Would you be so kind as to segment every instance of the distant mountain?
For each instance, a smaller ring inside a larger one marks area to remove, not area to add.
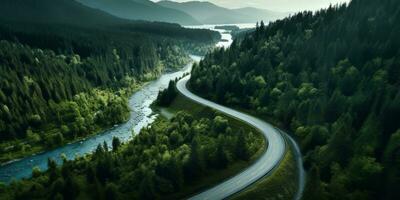
[[[159,32],[172,29],[179,30],[183,29],[180,25],[161,22],[150,22],[141,20],[137,21],[120,18],[106,12],[86,6],[74,0],[0,0],[0,22],[10,22],[30,24],[39,24],[48,25],[52,24],[80,26],[87,28],[87,27],[122,26],[126,25],[135,31],[142,31],[146,28],[148,32]]]
[[[84,26],[95,25],[115,24],[122,23],[127,23],[127,20],[120,19],[116,17],[101,11],[87,7],[73,0],[56,0],[58,1],[50,0],[1,0],[0,5],[0,20],[5,21],[13,21],[20,22],[50,24],[48,23],[63,24],[80,25]]]
[[[75,0],[81,3],[90,7],[99,9],[107,12],[111,14],[122,18],[136,20],[157,21],[174,23],[178,23],[182,25],[196,25],[200,23],[187,13],[177,10],[173,8],[169,8],[161,6],[148,0]]]
[[[194,18],[203,23],[207,21],[207,19],[213,16],[222,15],[228,15],[233,13],[230,10],[220,7],[208,2],[204,2],[194,1],[181,3],[170,1],[159,1],[158,4],[165,7],[169,8],[173,8],[187,13],[190,13]]]
[[[166,0],[158,2],[158,4],[167,8],[171,8],[182,11],[188,13],[203,24],[209,24],[242,23],[255,23],[262,20],[266,21],[270,21],[275,20],[285,15],[285,13],[274,12],[267,10],[253,8],[231,9],[224,8],[208,2],[193,1],[180,3]]]
[[[279,18],[285,17],[289,14],[288,13],[282,12],[277,12],[269,10],[264,9],[260,9],[252,7],[244,7],[246,8],[233,9],[234,12],[240,13],[247,16],[251,19],[252,17],[255,19],[261,19],[265,21],[275,20]]]
[[[82,46],[88,45],[88,40],[107,37],[121,41],[129,41],[125,39],[133,37],[134,42],[141,40],[136,37],[154,36],[157,38],[166,37],[197,42],[211,42],[219,39],[219,33],[206,30],[185,29],[181,25],[162,22],[137,21],[119,18],[100,10],[88,7],[74,0],[0,0],[0,40],[4,39],[21,42],[37,48],[42,48],[57,49],[65,43],[71,43]],[[88,37],[86,43],[78,44],[75,40]],[[91,46],[84,51],[88,54],[95,51]],[[99,37],[91,36],[94,32]],[[101,43],[97,41],[93,43]],[[47,34],[47,37],[42,36]]]

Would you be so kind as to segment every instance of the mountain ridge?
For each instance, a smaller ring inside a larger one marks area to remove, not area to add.
[[[219,6],[214,4],[210,2],[194,1],[184,2],[181,3],[168,0],[164,0],[156,3],[162,6],[169,8],[173,8],[185,12],[190,13],[193,17],[199,21],[204,24],[218,24],[251,23],[255,23],[262,20],[267,21],[272,21],[284,16],[287,13],[281,13],[268,10],[261,9],[250,7],[235,9],[230,9]]]
[[[33,0],[3,0],[0,4],[0,19],[10,21],[20,21],[40,23],[58,23],[87,26],[88,25],[125,23],[129,20],[124,20],[98,10],[87,7],[76,1],[72,0],[58,0],[57,5],[56,5],[50,0],[40,0],[40,2]]]
[[[90,40],[97,37],[90,37],[94,33],[99,37],[99,35],[108,36],[119,41],[122,38],[135,36],[136,37],[142,37],[146,35],[154,35],[163,37],[176,38],[200,42],[217,40],[219,33],[202,30],[198,30],[186,29],[178,24],[159,22],[137,21],[119,18],[100,10],[91,8],[73,0],[4,0],[0,2],[0,39],[15,41],[17,37],[18,42],[25,43],[36,48],[46,48],[56,50],[61,46],[69,45],[73,43],[74,48],[70,48],[71,50],[79,47],[83,55],[88,56],[95,52],[95,49],[86,47],[89,44],[80,44],[75,42],[69,43],[80,38],[87,38]],[[48,35],[47,39],[42,35]],[[64,40],[67,42],[59,42]]]
[[[126,19],[136,20],[157,21],[162,22],[177,23],[183,25],[196,25],[201,24],[187,13],[171,8],[166,8],[148,0],[75,0],[78,2],[90,7],[101,10],[118,17]]]

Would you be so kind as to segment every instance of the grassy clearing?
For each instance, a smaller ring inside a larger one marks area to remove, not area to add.
[[[265,177],[261,179],[251,186],[245,190],[229,198],[235,200],[249,199],[256,200],[256,199],[271,200],[283,200],[292,199],[294,195],[297,190],[297,183],[298,179],[297,174],[296,162],[294,158],[292,150],[288,150],[286,154],[279,167],[274,171],[272,175]]]
[[[237,129],[242,128],[247,132],[251,132],[256,133],[257,138],[257,142],[260,147],[256,154],[254,154],[248,162],[240,161],[233,163],[229,164],[227,168],[223,170],[209,170],[206,176],[190,184],[185,185],[181,192],[170,196],[162,197],[165,199],[181,199],[187,197],[196,193],[202,191],[227,179],[239,173],[245,169],[249,166],[258,158],[263,154],[266,149],[267,144],[264,140],[263,136],[254,128],[241,121],[231,117],[222,114],[217,112],[220,115],[222,115],[229,120],[230,125],[233,129]],[[212,118],[215,114],[216,111],[210,108],[203,106],[192,101],[179,94],[168,108],[154,107],[159,112],[161,116],[169,119],[174,116],[174,114],[180,111],[184,111],[190,114],[196,118]]]
[[[208,118],[209,117],[213,114],[213,110],[209,108],[196,103],[179,94],[178,95],[174,100],[169,107],[166,108],[162,107],[156,107],[156,110],[160,111],[160,113],[163,117],[170,118],[175,114],[180,111],[184,111],[194,116],[199,118],[204,117]]]

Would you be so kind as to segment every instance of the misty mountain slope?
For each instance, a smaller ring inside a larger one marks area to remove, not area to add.
[[[125,120],[112,121],[126,115],[122,112],[108,115],[107,120],[88,120],[83,123],[77,122],[78,118],[74,117],[67,121],[62,121],[55,115],[63,105],[76,102],[75,95],[84,93],[94,99],[102,95],[92,90],[99,89],[118,91],[123,88],[127,88],[136,83],[129,81],[147,79],[157,76],[167,67],[182,67],[188,60],[187,51],[203,51],[220,37],[218,33],[207,30],[186,29],[177,24],[128,20],[119,18],[98,10],[83,5],[73,0],[2,0],[0,6],[0,163],[31,155],[38,152],[55,148],[63,145],[74,140],[77,135],[84,137],[109,127],[107,123],[117,124]],[[11,148],[4,150],[3,146],[15,146],[28,138],[26,133],[28,129],[40,135],[35,142],[28,141],[32,151],[27,151],[16,148]],[[60,127],[66,122],[68,126],[81,127],[61,134]],[[86,110],[83,119],[91,119],[84,104],[79,103],[78,107]],[[53,143],[54,133],[58,133],[59,142]],[[36,118],[38,123],[32,124],[32,115]],[[7,108],[7,116],[3,114],[3,108]],[[96,105],[95,100],[90,100],[91,105]],[[70,126],[70,122],[76,124]],[[27,78],[30,83],[26,84]]]
[[[78,53],[82,56],[89,56],[95,54],[103,54],[106,49],[113,45],[124,48],[134,44],[141,44],[145,38],[153,40],[162,40],[166,37],[174,39],[196,42],[211,42],[219,39],[219,33],[204,30],[200,30],[186,29],[177,24],[173,24],[157,22],[135,21],[119,18],[106,13],[102,11],[87,7],[73,0],[5,0],[0,2],[0,40],[7,40],[29,45],[34,48],[51,49],[59,53],[70,52]]]
[[[88,7],[74,0],[2,0],[0,3],[0,28],[7,27],[9,34],[2,33],[3,38],[7,35],[13,35],[17,31],[25,34],[28,32],[46,32],[49,34],[55,31],[59,34],[59,29],[68,30],[75,30],[79,27],[86,29],[94,27],[98,29],[108,29],[109,26],[120,29],[123,29],[122,32],[140,32],[166,36],[177,38],[184,38],[194,40],[210,41],[219,37],[218,33],[212,33],[208,31],[185,29],[179,25],[159,22],[135,21],[119,18],[100,10]],[[114,29],[113,32],[118,31]]]
[[[262,20],[267,21],[272,21],[284,16],[284,13],[280,13],[267,10],[258,9],[254,8],[230,9],[224,8],[208,2],[193,1],[181,3],[170,1],[161,1],[157,4],[169,8],[173,8],[190,14],[196,19],[201,22],[205,24],[211,24],[234,23],[255,23]]]
[[[287,16],[289,13],[280,12],[276,12],[271,10],[261,9],[250,7],[244,7],[246,8],[232,9],[232,10],[238,13],[240,13],[244,15],[247,15],[251,17],[265,19],[269,19],[273,20]]]
[[[200,23],[189,15],[184,12],[170,8],[163,7],[152,2],[148,0],[76,0],[79,2],[90,7],[99,9],[107,12],[118,17],[135,20],[158,21],[174,23],[178,23],[184,25],[195,25]]]
[[[79,25],[83,25],[85,26],[99,24],[111,24],[126,23],[126,20],[122,20],[104,12],[87,7],[73,0],[56,0],[58,1],[50,0],[2,0],[0,3],[0,20],[19,21],[41,23],[57,23]]]
[[[181,3],[170,1],[159,1],[158,4],[165,7],[170,8],[175,8],[175,9],[189,13],[198,20],[203,22],[207,20],[210,16],[223,15],[228,15],[232,14],[230,10],[215,5],[209,2],[204,2],[196,1]]]

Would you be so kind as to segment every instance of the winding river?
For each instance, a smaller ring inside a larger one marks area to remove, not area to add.
[[[129,120],[125,123],[83,140],[68,144],[59,148],[23,158],[0,166],[0,182],[9,183],[13,180],[31,177],[33,167],[38,167],[42,170],[47,170],[47,161],[49,158],[53,159],[59,164],[62,162],[61,155],[65,155],[68,160],[93,152],[97,146],[105,141],[110,146],[113,137],[117,137],[123,142],[129,141],[135,134],[139,133],[142,128],[147,126],[153,122],[157,116],[150,107],[151,103],[157,98],[158,92],[168,86],[169,81],[181,76],[185,73],[190,72],[192,64],[191,62],[179,71],[175,72],[169,72],[164,74],[157,79],[151,82],[132,95],[129,100],[129,105],[131,112]],[[214,25],[201,25],[203,26],[187,27],[190,28],[204,28],[219,31],[223,39],[215,46],[220,47],[228,47],[232,42],[232,37],[230,33],[223,30],[218,30],[214,29]],[[196,62],[200,61],[201,57],[192,55],[191,58]],[[239,25],[240,28],[255,26],[247,24],[245,25]]]
[[[131,112],[129,120],[125,123],[83,140],[66,145],[53,150],[30,156],[7,164],[0,167],[0,181],[8,183],[14,179],[18,179],[30,177],[32,172],[32,168],[37,166],[42,170],[47,169],[47,162],[48,158],[52,158],[58,163],[62,163],[61,154],[65,155],[69,159],[73,159],[80,155],[82,155],[93,152],[97,146],[105,141],[110,145],[113,137],[118,137],[123,143],[133,138],[133,135],[139,133],[142,128],[147,126],[155,120],[156,116],[150,107],[151,103],[156,99],[159,91],[165,89],[168,85],[170,80],[180,77],[185,73],[191,70],[192,63],[189,63],[179,71],[164,74],[157,79],[149,83],[133,94],[129,100],[129,105]],[[190,56],[194,61],[198,61],[202,58],[198,56]]]

